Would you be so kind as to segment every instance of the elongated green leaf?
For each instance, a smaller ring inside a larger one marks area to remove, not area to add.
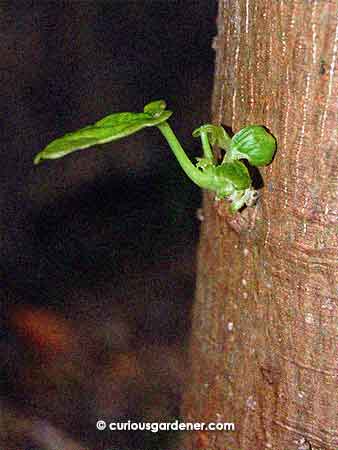
[[[254,166],[264,166],[270,163],[276,150],[276,139],[261,126],[253,125],[244,128],[234,135],[231,142],[230,151],[233,158],[246,159]]]
[[[78,150],[87,148],[95,145],[102,144],[128,136],[146,127],[155,126],[171,117],[172,111],[163,111],[154,116],[146,113],[133,113],[129,112],[112,114],[100,120],[94,124],[70,133],[65,134],[64,136],[53,141],[45,147],[46,148],[36,155],[34,162],[36,164],[45,159],[57,159]]]
[[[128,126],[134,123],[139,123],[144,120],[148,120],[150,119],[149,115],[142,113],[123,112],[121,113],[116,113],[109,115],[98,121],[91,126],[100,127],[115,127],[121,125]]]
[[[222,177],[232,184],[237,190],[243,190],[248,188],[251,184],[251,178],[248,171],[246,167],[242,162],[238,161],[234,161],[232,162],[224,163],[216,167],[216,174],[218,177]]]

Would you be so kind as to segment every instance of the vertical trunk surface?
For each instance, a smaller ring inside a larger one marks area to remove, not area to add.
[[[303,0],[220,0],[218,34],[214,44],[217,54],[213,109],[213,121],[232,127],[234,133],[247,124],[264,124],[277,139],[278,149],[275,159],[268,168],[260,170],[264,183],[261,199],[256,207],[231,217],[224,202],[216,203],[210,194],[204,196],[204,217],[199,254],[197,297],[194,311],[191,347],[192,376],[184,404],[185,420],[211,422],[235,422],[235,432],[188,432],[181,448],[190,449],[253,450],[266,449],[280,450],[338,449],[338,387],[337,206],[337,1]]]

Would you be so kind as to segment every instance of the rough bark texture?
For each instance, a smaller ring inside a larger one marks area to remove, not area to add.
[[[234,132],[251,123],[265,124],[278,140],[278,150],[275,160],[268,168],[260,170],[264,183],[260,204],[231,218],[223,201],[216,203],[211,195],[204,196],[204,212],[199,253],[197,297],[194,311],[191,347],[192,369],[191,385],[185,398],[184,413],[186,420],[211,422],[235,422],[236,432],[187,433],[182,449],[261,450],[338,449],[338,372],[337,203],[337,1],[316,1],[220,0],[218,34],[214,42],[217,55],[212,121],[232,127]]]

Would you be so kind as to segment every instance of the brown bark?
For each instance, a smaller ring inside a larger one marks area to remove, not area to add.
[[[255,450],[338,449],[338,368],[337,209],[337,1],[313,1],[220,0],[218,31],[215,46],[217,55],[213,107],[213,122],[231,126],[234,132],[246,125],[256,123],[266,125],[278,141],[278,150],[274,162],[267,168],[260,170],[264,183],[259,204],[231,218],[224,202],[215,202],[210,194],[204,196],[204,215],[199,252],[197,296],[194,310],[191,346],[192,372],[191,385],[185,398],[183,414],[186,420],[210,422],[235,422],[236,432],[192,432],[185,435],[182,449]]]

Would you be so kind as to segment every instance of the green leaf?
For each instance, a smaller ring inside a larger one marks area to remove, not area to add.
[[[258,197],[258,192],[251,187],[250,187],[244,191],[234,191],[229,198],[231,202],[230,212],[233,213],[237,212],[240,209],[245,205],[249,206],[253,206],[256,202]]]
[[[128,136],[146,127],[150,127],[155,126],[167,120],[172,115],[171,111],[163,111],[156,113],[156,117],[146,113],[133,113],[129,112],[112,114],[100,120],[94,124],[64,135],[64,136],[53,141],[49,144],[39,153],[35,156],[34,163],[37,164],[42,160],[47,159],[57,159],[78,150],[87,148],[95,145],[102,144]]]
[[[154,101],[147,104],[144,108],[144,113],[146,113],[154,117],[156,117],[158,116],[165,110],[166,106],[166,102],[163,100],[157,100],[159,101]]]
[[[217,126],[210,124],[206,124],[196,129],[192,132],[193,137],[199,137],[204,131],[208,136],[208,138],[211,145],[217,145],[224,150],[228,149],[231,142],[231,138],[230,138],[225,130],[222,126]]]
[[[215,167],[214,163],[212,159],[203,157],[204,158],[198,157],[196,158],[197,162],[195,165],[197,168],[203,171],[204,171],[210,168],[215,169]]]
[[[229,162],[223,163],[215,168],[215,173],[217,177],[221,177],[225,179],[229,182],[234,186],[236,190],[243,190],[249,188],[251,184],[251,178],[248,171],[246,167],[242,162],[238,161]]]
[[[246,159],[254,166],[264,166],[270,163],[276,150],[276,139],[261,126],[253,125],[244,128],[234,135],[231,142],[230,151],[232,158],[242,159]]]

